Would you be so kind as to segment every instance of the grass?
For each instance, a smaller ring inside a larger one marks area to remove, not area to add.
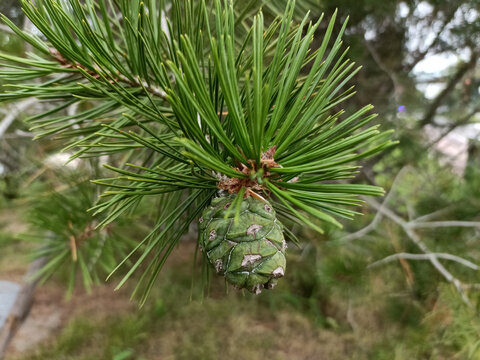
[[[72,319],[54,341],[40,347],[28,355],[16,357],[17,358],[36,360],[51,359],[65,360],[70,359],[86,360],[97,359],[122,359],[121,354],[133,353],[130,348],[137,344],[142,339],[148,334],[142,332],[144,324],[136,315],[125,315],[117,317],[111,317],[105,321],[97,321],[93,319],[86,318],[80,318]],[[123,359],[131,358],[130,356]]]
[[[146,360],[175,359],[204,360],[225,358],[239,360],[275,359],[381,360],[480,359],[480,322],[476,311],[466,308],[450,286],[432,280],[436,275],[426,263],[410,263],[409,274],[399,264],[392,264],[373,271],[366,271],[366,265],[402,246],[402,237],[387,223],[383,231],[389,238],[376,241],[363,240],[362,245],[342,246],[319,237],[301,249],[293,247],[288,250],[288,271],[276,289],[257,296],[232,290],[226,293],[222,279],[214,277],[209,297],[199,297],[200,283],[191,289],[193,245],[182,243],[168,261],[145,307],[138,309],[129,302],[129,289],[115,293],[104,286],[89,295],[80,292],[67,304],[58,296],[62,281],[62,274],[41,290],[47,301],[53,303],[67,315],[62,328],[52,334],[48,340],[22,353],[14,353],[6,360]],[[0,213],[4,223],[0,231],[0,277],[12,271],[23,272],[27,264],[26,254],[30,245],[20,241],[12,229],[23,228],[21,223],[14,225],[13,220],[21,217],[11,208]]]
[[[7,273],[26,266],[29,260],[27,255],[31,248],[31,244],[19,240],[18,235],[25,230],[25,224],[21,221],[23,209],[10,203],[6,204],[4,209],[0,203],[0,274]]]
[[[15,360],[25,360],[56,359],[60,360],[113,359],[217,359],[221,358],[244,359],[295,359],[316,358],[315,354],[323,354],[321,358],[329,359],[344,358],[348,355],[348,345],[346,341],[350,336],[342,337],[332,330],[327,330],[317,326],[299,312],[286,309],[272,311],[255,298],[248,295],[244,297],[236,293],[202,300],[189,300],[190,290],[185,282],[171,282],[167,280],[155,291],[154,299],[144,308],[133,313],[109,314],[105,320],[98,320],[85,314],[73,318],[59,335],[30,353],[17,356]],[[178,278],[179,274],[170,274],[164,276],[171,279]],[[188,279],[188,274],[184,273],[184,280]]]
[[[118,307],[111,305],[112,298],[128,303],[127,291],[103,298],[83,298],[78,302],[100,301],[97,311],[82,310],[69,320],[64,328],[47,342],[28,352],[16,355],[12,360],[95,360],[217,359],[224,358],[243,360],[272,359],[347,359],[364,360],[450,359],[457,353],[474,355],[458,359],[477,359],[479,354],[473,347],[476,340],[471,330],[461,332],[453,326],[461,326],[461,320],[452,325],[451,318],[452,311],[466,311],[456,301],[449,287],[442,288],[441,303],[429,312],[419,303],[415,303],[408,293],[395,293],[395,287],[382,276],[362,274],[364,286],[354,291],[345,291],[345,284],[329,285],[329,291],[313,298],[291,294],[290,289],[299,284],[295,271],[274,291],[255,296],[234,291],[224,294],[221,281],[214,282],[210,297],[190,300],[191,261],[185,253],[191,251],[191,246],[182,246],[165,270],[147,305],[143,309],[118,311]],[[387,273],[387,278],[398,277],[397,269]],[[344,271],[336,275],[341,279],[352,275]],[[322,314],[322,321],[318,321],[316,314]],[[459,318],[468,316],[463,312]]]

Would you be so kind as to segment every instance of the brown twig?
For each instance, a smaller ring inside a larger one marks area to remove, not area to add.
[[[86,225],[83,231],[77,234],[71,234],[69,237],[72,256],[72,261],[77,261],[77,256],[78,248],[81,247],[84,242],[91,238],[93,234],[96,230],[97,225],[98,225],[97,221],[92,221]],[[103,233],[107,233],[110,231],[111,225],[108,225],[100,231]],[[72,233],[74,232],[73,225],[71,221],[68,222],[68,227],[71,229]]]
[[[116,79],[110,81],[113,82],[117,82],[121,81],[133,87],[140,87],[147,91],[153,95],[161,98],[166,100],[166,95],[165,91],[158,87],[150,85],[146,82],[139,79],[135,79],[133,80],[119,73],[116,74]],[[73,63],[67,59],[56,49],[52,48],[50,51],[51,56],[65,68],[71,69],[75,68],[79,68],[81,69],[94,78],[98,79],[100,76],[97,72],[93,71],[82,65],[77,63]]]
[[[274,157],[277,147],[273,146],[262,154],[261,157],[259,166],[257,166],[256,162],[252,160],[248,160],[250,167],[248,167],[243,163],[234,169],[248,176],[247,177],[241,178],[229,178],[225,177],[219,181],[217,185],[219,189],[227,191],[231,194],[239,192],[242,188],[246,188],[245,197],[252,196],[261,198],[261,196],[256,193],[261,191],[266,192],[269,190],[258,180],[259,173],[262,179],[267,178],[271,175],[269,169],[279,167],[281,166],[274,160]]]

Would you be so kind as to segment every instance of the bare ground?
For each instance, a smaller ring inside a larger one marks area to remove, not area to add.
[[[94,289],[91,294],[83,292],[77,294],[70,300],[65,299],[65,289],[57,285],[49,285],[38,288],[35,294],[33,306],[28,317],[19,330],[10,345],[8,352],[7,360],[17,357],[20,353],[31,350],[43,342],[48,341],[62,330],[69,320],[78,316],[85,316],[99,320],[117,314],[136,310],[136,305],[128,300],[128,295],[125,291],[115,292],[113,286],[107,285],[101,286]]]

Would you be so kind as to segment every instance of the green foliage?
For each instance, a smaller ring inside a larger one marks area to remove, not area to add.
[[[477,298],[477,310],[466,308],[455,294],[450,288],[442,287],[439,299],[439,309],[436,311],[432,311],[431,317],[435,317],[438,313],[447,312],[450,318],[440,327],[439,341],[456,350],[456,356],[460,358],[471,359],[478,359],[480,356],[480,323],[476,311],[478,311],[478,295]],[[447,311],[446,309],[441,307],[447,307]]]
[[[46,265],[34,275],[43,281],[55,274],[62,274],[68,285],[68,295],[71,296],[79,275],[85,288],[90,292],[92,285],[102,283],[105,277],[112,271],[119,259],[124,258],[132,246],[133,242],[125,236],[117,228],[111,227],[96,230],[99,218],[93,218],[86,211],[96,196],[96,190],[85,177],[79,179],[79,172],[67,173],[60,175],[63,189],[58,190],[53,187],[35,194],[31,196],[27,219],[31,225],[30,233],[23,237],[28,240],[38,242],[37,249],[31,254],[35,259],[45,258]],[[121,223],[115,225],[121,228]]]
[[[360,70],[347,60],[340,40],[347,23],[332,37],[336,15],[331,18],[318,50],[310,47],[322,19],[312,24],[306,16],[298,26],[292,22],[295,7],[293,1],[289,1],[284,14],[266,26],[261,12],[256,15],[250,28],[243,34],[236,31],[236,16],[243,20],[231,3],[216,1],[207,5],[202,1],[172,2],[169,10],[164,1],[76,1],[62,2],[42,0],[23,2],[23,10],[45,38],[22,31],[3,15],[2,20],[17,34],[37,50],[24,58],[2,53],[3,79],[16,82],[11,89],[0,94],[0,100],[16,100],[31,96],[56,104],[44,113],[35,115],[28,120],[39,137],[54,135],[65,143],[65,149],[78,149],[73,158],[119,154],[128,167],[106,166],[115,175],[95,182],[108,187],[99,203],[91,209],[94,215],[105,214],[98,225],[104,228],[136,206],[147,194],[163,197],[163,210],[152,231],[116,268],[126,264],[137,251],[141,253],[119,285],[120,287],[149,256],[154,254],[140,281],[147,295],[158,273],[180,237],[208,203],[216,190],[225,180],[250,181],[253,185],[239,186],[249,196],[252,187],[270,198],[273,205],[283,217],[296,219],[322,233],[321,228],[308,215],[325,222],[341,226],[331,215],[350,218],[357,213],[344,207],[360,205],[355,195],[381,195],[384,191],[374,186],[322,183],[326,181],[352,178],[357,168],[352,162],[372,155],[392,145],[389,132],[379,132],[378,126],[365,127],[376,117],[368,114],[370,105],[342,119],[342,111],[331,114],[332,109],[353,95],[353,90],[344,86]],[[56,253],[46,268],[50,275],[56,262],[68,255],[68,250]],[[74,115],[63,115],[64,109],[74,104],[80,110]],[[38,84],[30,81],[39,78],[45,79]]]

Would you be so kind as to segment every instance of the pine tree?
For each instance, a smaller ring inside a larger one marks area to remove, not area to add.
[[[145,197],[156,196],[162,199],[161,215],[149,235],[120,260],[115,270],[127,265],[127,273],[117,286],[121,286],[144,264],[138,285],[144,301],[167,258],[192,222],[200,221],[199,244],[207,261],[233,285],[255,292],[272,287],[285,272],[285,239],[296,240],[290,226],[295,223],[322,232],[322,224],[341,225],[336,217],[351,219],[357,212],[348,208],[361,205],[358,195],[382,196],[383,189],[373,186],[347,183],[358,171],[357,161],[375,154],[392,145],[390,132],[381,132],[373,122],[376,116],[368,105],[348,115],[339,109],[343,101],[354,95],[354,88],[347,85],[360,68],[348,60],[341,39],[347,24],[336,27],[336,13],[329,21],[318,48],[310,48],[324,17],[312,23],[307,14],[299,24],[293,21],[295,2],[288,0],[283,14],[266,23],[262,11],[257,11],[252,21],[247,17],[255,1],[244,7],[230,1],[96,0],[23,0],[23,10],[42,35],[24,32],[3,15],[3,21],[36,50],[23,58],[1,53],[2,79],[14,84],[0,95],[1,102],[33,97],[49,104],[48,110],[27,119],[38,138],[53,136],[63,144],[63,150],[75,151],[71,159],[108,156],[111,165],[105,165],[111,176],[93,181],[106,188],[98,201],[90,210],[93,216],[99,216],[98,227],[105,227],[132,211]],[[66,114],[65,109],[73,105],[79,110],[73,115]],[[264,7],[269,16],[278,9],[271,4]]]

